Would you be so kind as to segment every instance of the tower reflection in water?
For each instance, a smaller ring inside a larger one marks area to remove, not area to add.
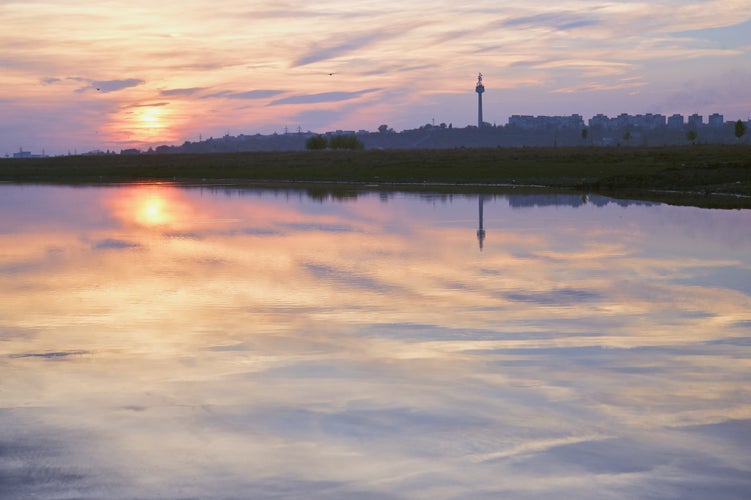
[[[486,234],[483,224],[483,210],[484,196],[480,195],[478,199],[478,208],[479,212],[478,219],[478,224],[477,237],[480,250],[482,250]]]

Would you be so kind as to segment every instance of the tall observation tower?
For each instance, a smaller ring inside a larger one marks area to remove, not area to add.
[[[485,90],[485,88],[482,82],[482,75],[480,72],[478,75],[478,79],[475,90],[478,95],[478,128],[482,128],[483,124],[482,105],[482,95]]]

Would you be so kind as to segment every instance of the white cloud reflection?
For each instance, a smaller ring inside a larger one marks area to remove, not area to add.
[[[552,497],[602,498],[735,496],[749,489],[751,406],[746,399],[751,295],[730,283],[702,281],[708,269],[751,270],[748,211],[719,211],[639,205],[620,206],[602,199],[556,198],[554,204],[530,197],[485,199],[485,248],[477,249],[477,198],[366,195],[343,202],[310,200],[304,193],[156,187],[84,189],[0,186],[0,274],[0,374],[4,406],[0,413],[0,487],[17,496],[102,498],[209,497],[413,498]],[[64,210],[79,216],[54,218]]]

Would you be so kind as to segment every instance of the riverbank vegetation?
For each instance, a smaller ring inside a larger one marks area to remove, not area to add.
[[[0,159],[0,181],[26,183],[96,184],[100,183],[159,182],[257,184],[312,183],[336,186],[347,185],[372,189],[499,190],[530,186],[600,193],[618,197],[633,197],[693,205],[751,208],[751,145],[695,145],[691,146],[646,148],[590,147],[562,148],[461,148],[437,150],[340,150],[259,152],[216,154],[160,154],[52,157],[46,158]]]

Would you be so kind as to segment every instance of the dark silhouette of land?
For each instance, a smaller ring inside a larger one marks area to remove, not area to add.
[[[576,120],[561,120],[562,124],[555,122],[547,124],[542,121],[532,128],[509,124],[502,126],[486,125],[482,127],[473,126],[458,128],[442,123],[438,125],[427,124],[418,128],[397,132],[382,124],[377,131],[336,131],[320,134],[329,138],[338,135],[354,135],[363,145],[365,149],[433,149],[503,147],[572,147],[591,146],[636,147],[675,146],[694,144],[726,144],[749,143],[750,137],[737,138],[735,134],[734,123],[730,122],[715,126],[706,124],[699,126],[685,125],[677,128],[668,126],[642,127],[631,125],[598,126],[588,127]],[[131,149],[120,151],[124,154],[159,153],[201,153],[305,150],[307,140],[317,133],[301,131],[267,135],[229,135],[192,142],[187,141],[180,145],[163,145],[147,151]]]
[[[751,208],[751,145],[695,145],[691,146],[646,148],[588,147],[552,148],[465,148],[421,150],[299,151],[198,154],[72,156],[17,159],[0,159],[0,181],[23,183],[98,184],[105,183],[152,182],[284,186],[308,184],[335,189],[466,191],[480,192],[540,188],[603,194],[618,197],[711,207]]]

